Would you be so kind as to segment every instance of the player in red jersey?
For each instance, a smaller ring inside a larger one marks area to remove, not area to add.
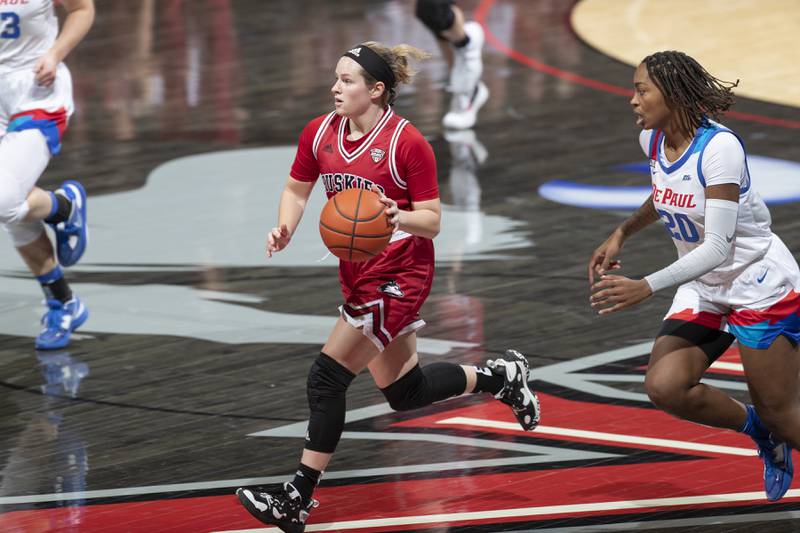
[[[534,429],[539,419],[538,399],[528,387],[529,368],[524,356],[511,350],[482,368],[440,362],[419,367],[415,331],[424,325],[418,313],[431,288],[434,270],[433,238],[440,232],[440,207],[435,158],[430,146],[416,129],[391,108],[399,84],[410,83],[414,73],[408,64],[410,58],[422,59],[428,54],[407,44],[390,47],[370,41],[349,50],[338,61],[333,92],[335,110],[310,122],[302,132],[295,161],[280,200],[278,224],[268,235],[267,255],[285,249],[297,227],[315,182],[320,178],[329,197],[346,188],[374,189],[380,193],[395,234],[384,252],[363,263],[340,262],[340,281],[345,301],[331,335],[309,371],[307,386],[310,415],[305,447],[295,478],[276,491],[237,489],[239,500],[255,518],[289,532],[303,532],[309,511],[318,504],[311,496],[338,443],[344,426],[346,391],[352,380],[366,367],[394,410],[411,410],[464,393],[489,392],[511,407],[524,430]]]

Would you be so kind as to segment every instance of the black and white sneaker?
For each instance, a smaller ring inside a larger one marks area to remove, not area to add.
[[[319,501],[312,499],[304,505],[300,494],[291,483],[285,482],[282,488],[264,492],[243,488],[237,489],[236,493],[239,500],[246,509],[257,519],[266,524],[275,525],[285,533],[302,533],[305,528],[305,523],[309,515],[310,510],[318,506]]]
[[[537,396],[529,387],[530,373],[529,364],[526,358],[518,351],[509,349],[505,353],[502,358],[487,361],[487,366],[497,374],[503,376],[505,383],[503,389],[494,397],[510,406],[519,423],[525,431],[531,431],[538,425],[540,417],[540,405]]]

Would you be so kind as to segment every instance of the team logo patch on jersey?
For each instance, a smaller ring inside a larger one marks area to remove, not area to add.
[[[377,148],[373,148],[370,150],[370,154],[374,162],[377,163],[382,160],[385,154],[385,151],[381,149]]]
[[[379,292],[386,294],[390,296],[398,298],[403,298],[404,294],[397,282],[393,280],[383,284],[379,288]]]

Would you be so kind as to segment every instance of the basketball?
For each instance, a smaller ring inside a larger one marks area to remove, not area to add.
[[[380,200],[378,194],[370,190],[358,189],[347,189],[335,195],[328,200],[321,212],[319,226],[321,237],[329,251],[344,261],[357,262],[368,260],[379,254],[389,243],[393,229],[384,213],[386,206]]]

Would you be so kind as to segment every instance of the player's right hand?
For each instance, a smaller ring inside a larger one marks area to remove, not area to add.
[[[40,57],[35,65],[34,70],[35,79],[37,84],[44,87],[48,87],[52,85],[55,79],[59,61],[56,57],[55,53],[51,50]]]
[[[615,259],[624,245],[624,237],[619,230],[615,230],[594,252],[591,257],[588,266],[588,273],[590,284],[594,284],[594,278],[596,273],[599,277],[605,274],[610,270],[616,270],[621,268],[621,261]]]
[[[372,191],[379,195],[380,201],[386,206],[385,213],[387,217],[389,225],[393,226],[393,234],[399,230],[399,219],[400,221],[399,209],[396,201],[386,196],[374,183],[371,187]]]
[[[272,257],[273,253],[284,249],[289,243],[291,237],[288,231],[286,224],[283,224],[278,227],[273,228],[268,235],[266,251],[268,257]]]

